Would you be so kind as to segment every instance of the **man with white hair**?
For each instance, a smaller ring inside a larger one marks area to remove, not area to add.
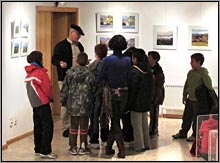
[[[58,81],[58,85],[60,89],[61,90],[66,73],[66,71],[75,65],[75,61],[79,52],[84,52],[84,48],[82,44],[78,41],[82,35],[83,37],[84,35],[84,33],[80,26],[73,24],[70,26],[68,37],[63,40],[57,43],[54,49],[53,55],[52,58],[52,64],[57,67]],[[67,111],[65,107],[62,107],[61,115],[62,117],[62,122],[63,136],[65,137],[69,137],[69,116]]]

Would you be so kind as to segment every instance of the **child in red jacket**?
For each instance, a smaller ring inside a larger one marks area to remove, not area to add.
[[[27,57],[27,62],[31,64],[27,66],[25,66],[25,70],[27,73],[27,75],[25,79],[26,85],[27,93],[30,103],[33,108],[33,112],[34,130],[35,155],[39,155],[43,158],[47,158],[54,159],[58,156],[56,154],[52,153],[51,144],[53,136],[53,122],[50,105],[50,102],[53,101],[53,95],[52,88],[49,77],[46,72],[48,70],[44,68],[42,64],[43,64],[42,59],[42,53],[38,51],[32,51]]]

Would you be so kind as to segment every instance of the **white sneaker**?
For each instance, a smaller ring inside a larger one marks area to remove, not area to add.
[[[48,155],[40,154],[41,158],[46,158],[53,159],[57,158],[57,155],[56,154],[51,152],[52,153],[46,154]]]
[[[79,151],[79,155],[89,154],[91,152],[89,148],[88,147],[86,148],[80,148]]]
[[[68,150],[70,154],[75,155],[79,154],[78,153],[77,147],[75,147],[73,148],[71,150],[71,148]]]

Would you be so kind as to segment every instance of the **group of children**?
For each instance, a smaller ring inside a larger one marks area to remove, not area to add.
[[[69,151],[72,155],[81,154],[85,154],[91,152],[87,141],[89,128],[90,147],[95,148],[99,148],[99,129],[101,132],[101,141],[106,144],[106,155],[111,155],[116,152],[112,147],[115,140],[119,149],[118,158],[125,158],[125,153],[124,140],[129,142],[133,141],[134,146],[133,149],[138,152],[142,152],[150,149],[150,137],[156,137],[159,135],[158,128],[159,105],[163,103],[164,97],[164,75],[162,69],[158,63],[160,56],[158,52],[154,51],[150,51],[147,56],[143,49],[135,48],[130,48],[124,54],[121,52],[127,48],[127,43],[125,39],[122,35],[115,35],[109,42],[109,48],[113,50],[113,55],[107,56],[108,47],[104,44],[99,44],[95,46],[95,54],[96,60],[89,65],[88,56],[84,51],[78,54],[76,59],[77,65],[72,67],[67,71],[61,91],[61,105],[65,106],[70,116],[69,143]],[[36,154],[40,153],[41,157],[48,158],[57,158],[56,154],[52,153],[51,144],[53,133],[53,122],[49,103],[53,101],[52,91],[50,81],[42,62],[42,52],[34,51],[27,57],[27,61],[31,64],[25,68],[28,74],[26,78],[28,96],[31,104],[34,110],[34,128],[35,150]],[[80,143],[77,147],[77,138],[79,132],[80,138]],[[150,124],[148,127],[148,112],[150,112]],[[120,120],[122,117],[123,129],[121,129]],[[184,91],[191,91],[186,85]]]

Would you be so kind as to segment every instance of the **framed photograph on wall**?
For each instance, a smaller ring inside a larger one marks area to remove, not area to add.
[[[138,33],[139,27],[139,14],[137,13],[122,13],[120,17],[121,21],[121,32],[127,32]]]
[[[21,21],[21,37],[28,37],[29,35],[29,24],[27,22],[23,21]]]
[[[156,25],[154,25],[153,28],[153,48],[156,49],[176,49],[177,47],[177,27],[175,26]]]
[[[20,37],[20,21],[16,20],[16,21],[11,22],[11,37],[12,39]]]
[[[138,43],[139,39],[138,41],[138,36],[134,35],[124,35],[125,39],[126,37],[127,44],[127,48],[134,47],[138,47]]]
[[[96,39],[96,43],[99,44],[99,43],[103,44],[107,44],[106,45],[108,48],[108,54],[112,53],[112,51],[109,47],[108,44],[110,40],[113,36],[114,35],[108,34],[110,35],[106,34],[99,34],[101,35],[97,35]]]
[[[115,31],[115,23],[114,14],[112,13],[96,13],[96,22],[97,32],[110,32]]]
[[[202,50],[211,50],[210,45],[210,32],[208,28],[203,26],[189,26],[188,31],[189,29],[189,49]]]
[[[21,51],[20,56],[27,56],[28,54],[28,46],[29,42],[28,39],[22,39],[21,44]]]
[[[102,43],[102,44],[106,44],[109,50],[108,44],[110,40],[113,36],[114,35],[106,35],[108,34],[104,35],[105,34],[101,35],[97,35],[96,42],[97,44]]]
[[[14,58],[19,57],[20,53],[20,39],[16,39],[12,41],[11,46],[11,58]]]

